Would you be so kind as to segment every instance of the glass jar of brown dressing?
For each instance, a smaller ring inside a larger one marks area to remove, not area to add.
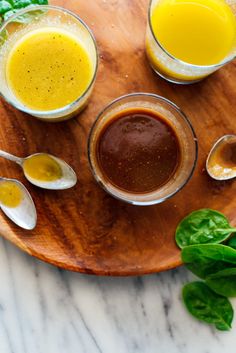
[[[88,148],[90,164],[95,178],[103,187],[108,192],[119,199],[137,205],[149,205],[161,202],[173,195],[184,186],[192,174],[197,159],[197,144],[195,135],[191,126],[186,118],[175,105],[163,98],[150,94],[138,93],[122,97],[110,104],[98,117],[91,131]]]

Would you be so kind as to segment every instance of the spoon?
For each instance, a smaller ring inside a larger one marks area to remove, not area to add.
[[[228,180],[232,179],[236,177],[236,135],[225,135],[218,140],[214,145],[211,150],[207,159],[206,168],[208,173],[213,179],[221,181],[222,180]]]
[[[0,209],[4,212],[7,217],[17,225],[22,228],[27,230],[31,230],[35,228],[37,220],[37,215],[35,206],[33,201],[28,191],[22,183],[14,179],[11,179],[0,177]]]
[[[20,158],[4,151],[0,150],[0,156],[6,159],[14,162],[21,166],[23,170],[25,176],[27,180],[36,186],[41,188],[53,190],[62,190],[70,188],[74,186],[77,182],[77,177],[73,169],[64,161],[52,155],[44,153],[37,153],[29,156],[25,158]]]

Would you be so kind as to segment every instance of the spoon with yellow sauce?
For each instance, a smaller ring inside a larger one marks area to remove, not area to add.
[[[62,190],[70,188],[74,186],[77,182],[77,177],[73,169],[64,161],[56,157],[49,154],[43,153],[37,153],[25,158],[20,158],[1,150],[0,151],[0,157],[10,160],[16,163],[22,167],[24,174],[28,181],[37,186],[45,189],[56,190]]]
[[[225,135],[218,140],[214,145],[209,154],[206,164],[207,172],[213,179],[218,180],[228,180],[232,179],[236,177],[236,135]]]
[[[34,203],[29,193],[22,183],[14,179],[0,178],[0,208],[5,214],[9,218],[17,225],[25,229],[30,230],[34,229],[36,225],[37,219],[37,215]]]

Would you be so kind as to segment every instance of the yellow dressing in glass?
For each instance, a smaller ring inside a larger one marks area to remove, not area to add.
[[[163,74],[171,77],[172,78],[180,79],[188,81],[197,80],[201,79],[202,78],[206,76],[204,75],[199,75],[193,74],[188,76],[180,72],[174,71],[163,63],[155,54],[149,41],[147,39],[146,44],[146,48],[147,54],[153,68],[158,69],[159,72],[163,73]]]
[[[65,30],[56,28],[41,28],[26,34],[19,40],[15,43],[8,56],[6,68],[6,75],[9,86],[17,99],[29,109],[44,111],[58,109],[63,107],[73,102],[81,96],[87,89],[92,79],[93,73],[92,63],[89,55],[82,45],[74,35]]]
[[[24,172],[31,178],[40,181],[48,182],[55,181],[61,178],[62,176],[62,170],[59,164],[53,158],[46,154],[39,154],[26,159],[23,165]]]
[[[22,193],[21,188],[15,183],[11,181],[1,181],[0,184],[0,203],[4,206],[12,208],[18,207],[21,202],[23,196]]]
[[[235,45],[236,33],[236,23],[234,15],[229,7],[224,0],[160,0],[156,7],[152,10],[151,21],[154,33],[157,39],[166,51],[176,58],[188,63],[198,65],[211,65],[219,63],[229,55]]]

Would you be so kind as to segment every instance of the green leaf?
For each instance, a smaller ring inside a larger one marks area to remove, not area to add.
[[[32,0],[33,5],[34,4],[43,5],[47,5],[48,4],[48,0]]]
[[[233,236],[228,240],[227,245],[232,248],[236,249],[236,235]]]
[[[183,261],[188,269],[196,275],[203,279],[214,273],[215,273],[227,268],[231,268],[235,265],[236,267],[236,250],[227,246],[218,244],[207,244],[203,245],[194,245],[186,247],[182,250],[181,256]]]
[[[21,9],[33,4],[33,1],[29,0],[15,0],[14,3],[14,9]]]
[[[0,3],[0,15],[2,15],[11,10],[12,8],[11,4],[7,1],[5,0],[1,0]]]
[[[233,309],[231,304],[228,299],[213,292],[205,283],[201,282],[188,283],[188,284],[184,286],[183,291],[183,299],[187,309],[193,316],[200,320],[210,324],[214,324],[218,330],[226,331],[230,330],[233,317]]]
[[[29,23],[33,20],[34,20],[36,16],[39,16],[43,14],[45,12],[42,10],[32,10],[30,13],[24,14],[17,17],[14,22],[21,23]],[[4,16],[4,21],[6,21],[14,14],[18,12],[18,10],[14,10],[7,12]],[[33,6],[30,7],[33,9]]]
[[[206,283],[212,290],[218,294],[228,297],[235,297],[236,295],[236,268],[229,268],[224,270],[223,270],[211,275],[206,278]]]
[[[48,0],[10,0],[8,1],[4,0],[0,0],[0,24],[3,20],[5,21],[9,19],[9,18],[20,10],[26,7],[30,6],[32,7],[36,5],[46,5],[48,4]],[[22,23],[29,23],[32,19],[34,16],[39,14],[39,11],[35,11],[35,13],[26,14],[18,17],[17,21],[15,22]]]
[[[231,233],[236,232],[236,228],[232,228],[229,223],[226,217],[222,214],[216,211],[209,209],[200,209],[202,210],[195,211],[183,219],[176,229],[176,242],[180,248],[184,248],[186,246],[198,244],[213,244],[220,243],[224,241],[229,237]]]

